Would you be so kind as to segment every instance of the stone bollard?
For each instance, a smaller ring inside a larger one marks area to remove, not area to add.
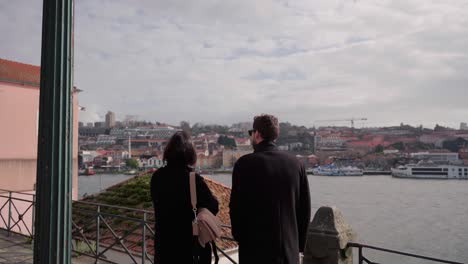
[[[346,249],[346,245],[356,237],[350,226],[345,221],[340,211],[335,207],[320,207],[317,211],[311,223],[309,224],[306,244],[304,252],[303,264],[353,264],[352,248]]]

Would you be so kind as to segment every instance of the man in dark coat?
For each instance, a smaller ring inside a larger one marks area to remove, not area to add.
[[[254,118],[253,130],[249,131],[254,149],[254,153],[243,156],[236,163],[233,170],[231,198],[230,203],[230,213],[232,228],[232,233],[235,239],[239,244],[239,264],[256,263],[281,264],[299,264],[299,253],[304,250],[307,229],[311,213],[309,186],[304,167],[295,156],[278,150],[274,143],[279,133],[279,127],[277,118],[270,115],[262,115]]]

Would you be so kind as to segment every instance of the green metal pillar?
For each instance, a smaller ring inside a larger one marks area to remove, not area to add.
[[[71,263],[71,240],[72,156],[72,94],[73,50],[72,35],[73,13],[73,0],[43,0],[43,7],[40,95],[39,118],[38,153],[37,168],[35,226],[34,249],[34,263],[46,264],[53,263]]]

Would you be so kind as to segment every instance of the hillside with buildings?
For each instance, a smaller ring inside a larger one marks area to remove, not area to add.
[[[247,131],[253,125],[247,122],[234,124],[230,126],[195,124],[191,126],[188,122],[182,121],[179,126],[170,125],[157,122],[139,121],[130,116],[121,121],[117,121],[114,112],[108,111],[105,121],[85,124],[79,123],[79,168],[92,166],[98,170],[108,171],[125,169],[128,160],[132,159],[137,166],[131,169],[144,170],[163,166],[162,154],[168,140],[175,131],[185,130],[192,134],[197,154],[196,168],[203,171],[230,170],[238,158],[253,151]],[[333,163],[347,163],[366,169],[376,169],[387,170],[392,166],[410,161],[414,153],[455,153],[463,164],[468,164],[468,131],[462,122],[460,129],[447,128],[438,125],[432,129],[401,124],[393,127],[360,128],[328,126],[307,128],[285,122],[280,124],[280,135],[276,143],[279,149],[293,153],[309,168],[319,165]]]

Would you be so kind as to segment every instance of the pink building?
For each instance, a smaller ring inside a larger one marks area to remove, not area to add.
[[[379,145],[381,145],[385,147],[391,144],[387,141],[384,140],[386,139],[382,136],[375,136],[373,137],[369,137],[365,139],[361,140],[350,141],[346,143],[347,147],[352,148],[374,148]]]
[[[0,189],[18,191],[33,192],[35,188],[36,176],[37,150],[39,115],[40,67],[2,59],[0,59],[0,171]],[[78,107],[77,94],[79,90],[75,88],[73,95],[73,150],[73,199],[77,199],[78,191],[77,165],[78,149]]]

